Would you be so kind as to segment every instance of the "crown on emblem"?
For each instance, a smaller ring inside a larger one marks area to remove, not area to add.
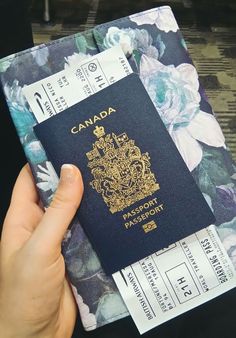
[[[105,132],[104,127],[101,126],[101,127],[96,126],[96,127],[93,132],[95,136],[96,134],[97,138],[99,138],[105,135]]]

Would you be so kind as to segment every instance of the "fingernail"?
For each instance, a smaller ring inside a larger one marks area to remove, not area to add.
[[[60,180],[66,182],[66,183],[70,183],[74,182],[76,176],[75,173],[74,166],[70,164],[63,164],[61,167]]]

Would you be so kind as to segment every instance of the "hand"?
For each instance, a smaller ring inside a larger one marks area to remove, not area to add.
[[[61,253],[61,243],[64,235],[80,203],[83,192],[83,185],[80,172],[75,166],[63,164],[58,188],[51,204],[47,209],[45,213],[40,206],[39,199],[29,166],[27,164],[20,173],[15,185],[10,206],[4,223],[0,248],[0,338],[12,337],[19,338],[37,337],[44,338],[57,338],[71,337],[76,319],[76,305],[69,285],[65,277],[65,266],[63,257]]]

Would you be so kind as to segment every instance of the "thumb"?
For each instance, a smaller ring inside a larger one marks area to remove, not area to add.
[[[83,183],[80,171],[75,165],[65,164],[61,167],[61,171],[59,184],[52,201],[50,205],[47,209],[42,219],[33,234],[32,242],[39,248],[42,248],[44,254],[55,253],[57,254],[61,249],[61,243],[67,229],[79,206],[83,195]]]

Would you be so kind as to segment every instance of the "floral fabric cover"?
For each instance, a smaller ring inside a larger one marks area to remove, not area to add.
[[[134,71],[138,73],[166,127],[204,196],[216,217],[216,226],[221,239],[235,267],[236,265],[236,167],[226,146],[224,137],[203,89],[199,83],[198,76],[187,50],[185,43],[170,7],[163,6],[98,26],[92,30],[77,34],[6,57],[0,61],[0,77],[10,112],[26,155],[32,169],[41,198],[45,206],[49,204],[57,186],[58,180],[53,168],[33,131],[33,126],[37,123],[22,93],[23,87],[69,67],[73,64],[117,44],[121,45]],[[64,239],[63,249],[67,270],[79,309],[84,328],[89,331],[128,315],[128,311],[111,277],[105,275],[98,258],[78,221],[74,219]]]

